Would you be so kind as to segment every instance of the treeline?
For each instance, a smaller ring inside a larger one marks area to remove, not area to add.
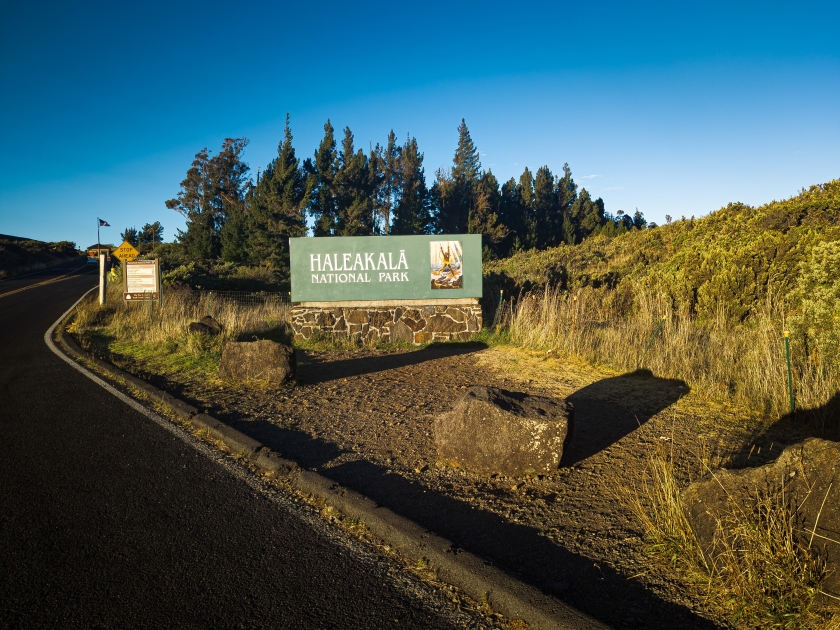
[[[121,234],[121,238],[136,247],[142,253],[148,253],[158,244],[163,243],[163,227],[160,222],[156,221],[153,223],[147,223],[139,230],[133,227],[126,228]]]
[[[81,253],[76,250],[75,243],[70,241],[44,242],[0,234],[0,278],[12,277],[44,269],[64,263],[78,260],[84,262]]]
[[[527,167],[517,181],[512,178],[501,185],[490,170],[482,170],[478,153],[463,119],[451,169],[436,170],[433,186],[427,186],[423,156],[414,137],[399,143],[392,129],[384,145],[377,145],[367,153],[354,145],[353,132],[346,127],[339,145],[329,119],[324,127],[324,136],[312,158],[301,160],[297,157],[287,114],[283,138],[278,147],[278,156],[251,180],[243,154],[249,140],[242,138],[226,138],[218,154],[211,156],[206,148],[197,153],[177,196],[165,203],[187,219],[186,231],[178,230],[177,238],[186,255],[195,260],[219,259],[235,263],[288,267],[288,238],[308,235],[311,224],[314,236],[352,236],[397,234],[482,233],[487,258],[504,257],[521,250],[576,243],[595,234],[617,235],[630,230],[648,227],[640,212],[631,217],[618,210],[615,217],[606,211],[602,199],[593,199],[585,188],[578,189],[567,163],[558,175],[545,166],[532,173]]]

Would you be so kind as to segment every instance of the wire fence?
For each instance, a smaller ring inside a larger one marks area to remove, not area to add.
[[[229,291],[201,290],[196,290],[192,293],[197,296],[200,302],[209,304],[226,302],[233,303],[243,306],[290,306],[290,294],[287,292],[265,292]]]

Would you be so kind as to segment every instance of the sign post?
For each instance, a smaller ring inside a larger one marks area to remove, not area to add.
[[[99,252],[99,302],[100,306],[105,304],[106,300],[106,255]]]
[[[159,259],[154,260],[126,261],[124,275],[124,298],[125,302],[143,301],[147,300],[154,301],[160,299],[160,276]]]

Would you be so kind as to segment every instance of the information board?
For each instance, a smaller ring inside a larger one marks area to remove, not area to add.
[[[160,278],[158,260],[138,260],[124,262],[124,301],[159,300]]]
[[[482,297],[482,247],[481,234],[445,235],[290,238],[292,302],[343,301],[374,301],[408,299],[477,298]]]

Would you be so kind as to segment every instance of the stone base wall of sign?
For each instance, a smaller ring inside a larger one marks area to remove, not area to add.
[[[324,334],[339,338],[351,338],[361,343],[383,341],[419,344],[437,341],[456,341],[467,340],[482,328],[482,311],[477,299],[446,299],[431,303],[427,301],[394,301],[327,303],[318,302],[294,304],[290,310],[295,341],[310,339],[313,335]]]

